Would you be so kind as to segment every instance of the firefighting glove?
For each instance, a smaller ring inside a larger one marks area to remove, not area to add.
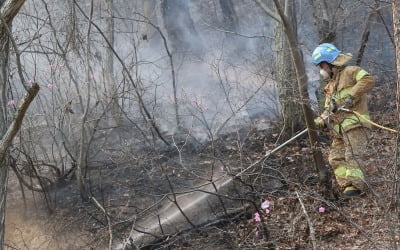
[[[343,103],[344,107],[348,109],[352,108],[352,106],[353,108],[355,104],[355,100],[353,96],[349,95],[348,96],[344,98]]]
[[[335,100],[332,99],[330,102],[329,107],[329,111],[332,113],[334,113],[338,111],[338,106]]]
[[[324,128],[326,126],[325,121],[320,117],[316,117],[318,118],[314,119],[314,124],[315,122],[316,127],[320,128]]]

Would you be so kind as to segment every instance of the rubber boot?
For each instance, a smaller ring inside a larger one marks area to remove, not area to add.
[[[353,197],[361,195],[361,190],[360,190],[353,186],[348,186],[344,189],[343,194],[348,197]]]

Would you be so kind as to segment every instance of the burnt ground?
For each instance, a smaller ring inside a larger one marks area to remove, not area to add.
[[[183,235],[171,245],[173,249],[196,249],[200,248],[211,249],[313,249],[312,238],[315,238],[316,249],[394,249],[400,242],[400,226],[398,212],[398,198],[393,192],[395,176],[394,166],[395,136],[389,132],[373,129],[371,133],[369,147],[369,155],[366,166],[369,188],[361,198],[343,199],[336,183],[332,180],[333,190],[333,195],[322,195],[321,188],[313,182],[307,182],[309,176],[306,172],[312,170],[308,167],[312,165],[307,144],[305,140],[293,144],[275,155],[282,163],[279,169],[285,177],[287,188],[278,193],[270,192],[263,192],[261,182],[258,196],[260,206],[263,199],[268,199],[271,203],[271,212],[267,214],[260,212],[263,221],[257,222],[248,216],[240,221],[203,229]],[[378,113],[373,116],[384,126],[394,127],[396,118],[394,114],[387,114],[383,115]],[[322,149],[326,160],[329,140],[323,140]],[[323,212],[318,211],[322,206],[326,210]],[[310,217],[310,223],[306,220]],[[303,209],[301,203],[305,205]]]
[[[395,179],[394,161],[395,135],[373,128],[369,145],[370,155],[366,170],[370,187],[360,199],[343,200],[336,184],[333,180],[333,195],[323,195],[314,175],[311,151],[306,138],[298,139],[241,177],[247,185],[241,186],[241,198],[255,201],[233,219],[222,219],[212,224],[172,236],[153,248],[180,249],[313,249],[313,238],[318,249],[388,249],[399,243],[400,229],[397,200],[393,191]],[[115,157],[112,161],[102,165],[90,166],[87,173],[89,189],[110,215],[114,242],[120,242],[128,236],[134,220],[150,206],[160,200],[164,194],[173,190],[185,190],[208,179],[212,172],[221,171],[236,173],[262,156],[266,149],[273,149],[280,130],[260,131],[248,128],[222,137],[211,143],[202,145],[190,140],[177,146],[184,146],[180,155],[176,147],[157,151],[150,150],[135,151],[128,157]],[[6,242],[9,249],[107,249],[109,237],[107,220],[102,212],[91,202],[82,202],[73,177],[51,188],[46,194],[47,202],[43,194],[33,193],[25,189],[26,202],[24,206],[20,186],[11,172],[10,178],[7,217]],[[372,116],[384,126],[395,127],[395,114],[381,114],[377,112]],[[271,200],[270,214],[260,212],[263,222],[254,222],[253,215],[265,199]],[[326,159],[328,152],[329,138],[322,133],[321,148]],[[318,212],[321,207],[325,208],[325,213]]]

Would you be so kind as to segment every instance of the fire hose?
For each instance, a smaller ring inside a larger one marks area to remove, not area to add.
[[[235,177],[239,177],[240,176],[245,172],[247,171],[267,158],[272,154],[276,152],[284,147],[288,144],[296,139],[307,132],[308,130],[307,128],[302,131],[288,140],[281,144],[275,148],[266,152],[264,156],[259,159],[255,162],[253,163],[245,169],[236,174]]]
[[[244,173],[267,158],[272,154],[276,152],[284,147],[288,144],[307,132],[308,130],[307,128],[302,131],[288,140],[283,143],[275,148],[266,152],[264,156],[263,156],[255,162],[253,163],[249,166],[234,176],[236,177],[240,176]],[[400,133],[399,131],[380,125],[367,118],[366,118],[361,114],[356,111],[348,109],[344,107],[339,107],[337,111],[341,111],[355,114],[358,117],[364,121],[378,128],[395,133]]]

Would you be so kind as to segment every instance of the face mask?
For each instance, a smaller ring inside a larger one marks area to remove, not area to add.
[[[320,70],[320,74],[325,81],[326,79],[330,78],[330,76],[328,72],[325,71],[327,70],[321,69]]]

